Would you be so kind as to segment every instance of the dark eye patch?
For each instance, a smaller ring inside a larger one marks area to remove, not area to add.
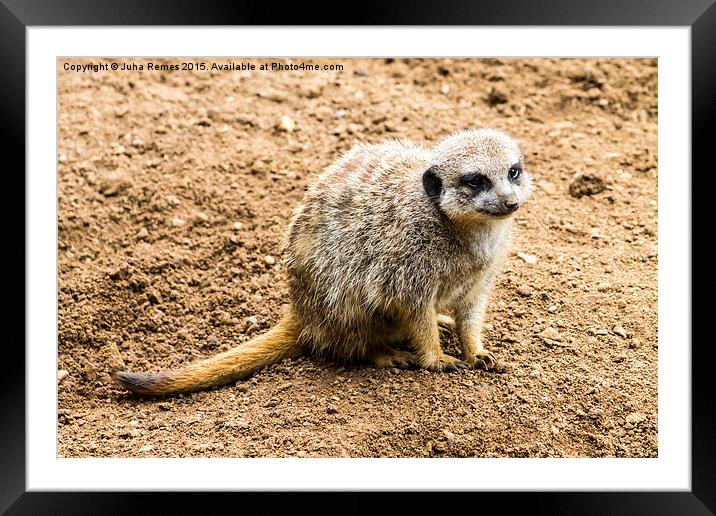
[[[461,182],[469,187],[473,190],[477,192],[485,191],[491,188],[492,184],[489,178],[484,175],[477,173],[468,174],[461,177]]]

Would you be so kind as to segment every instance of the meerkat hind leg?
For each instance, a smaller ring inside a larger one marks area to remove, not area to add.
[[[386,344],[382,349],[375,354],[373,358],[373,362],[375,366],[380,368],[397,367],[401,367],[405,368],[416,364],[416,358],[413,352],[396,349]]]
[[[440,330],[444,331],[455,332],[456,324],[455,320],[453,317],[443,314],[437,314],[437,322]]]

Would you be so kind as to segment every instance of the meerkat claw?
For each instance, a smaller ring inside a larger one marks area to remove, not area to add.
[[[497,361],[494,355],[490,352],[478,352],[478,354],[472,359],[472,363],[475,368],[479,367],[489,371],[489,370],[494,369],[497,364]]]
[[[446,355],[444,357],[440,358],[429,364],[422,366],[431,371],[438,372],[452,372],[470,367],[470,365],[462,360]]]
[[[413,354],[409,352],[397,350],[389,348],[382,353],[374,357],[373,361],[375,366],[379,368],[397,367],[402,368],[407,368],[414,365],[415,361]]]

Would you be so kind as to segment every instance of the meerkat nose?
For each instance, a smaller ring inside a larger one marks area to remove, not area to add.
[[[506,211],[512,212],[517,210],[519,206],[519,202],[517,200],[513,199],[509,199],[502,202]]]

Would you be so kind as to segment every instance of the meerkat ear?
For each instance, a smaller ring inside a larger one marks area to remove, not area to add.
[[[436,172],[435,166],[432,166],[424,172],[422,179],[424,190],[427,196],[433,200],[438,201],[442,192],[442,182]]]

